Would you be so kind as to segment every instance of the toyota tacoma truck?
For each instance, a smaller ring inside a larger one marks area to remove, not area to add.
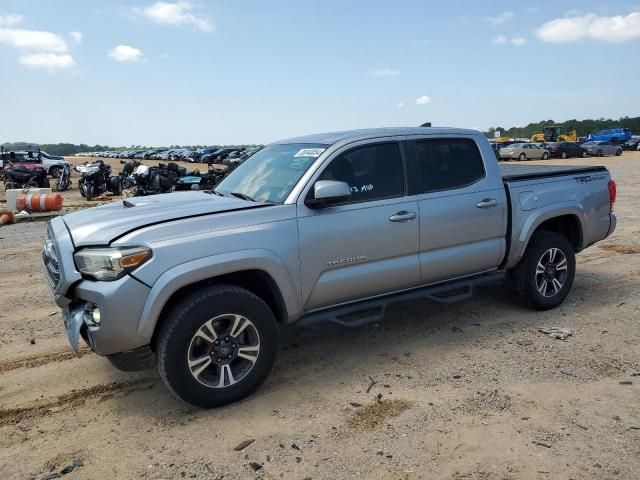
[[[256,390],[269,374],[276,357],[279,327],[297,322],[301,325],[327,320],[352,327],[380,319],[391,302],[419,298],[448,303],[469,297],[476,286],[506,281],[525,304],[540,311],[557,307],[571,290],[576,268],[575,254],[610,235],[617,224],[613,209],[617,189],[605,166],[499,165],[487,140],[480,132],[462,129],[421,127],[360,130],[312,135],[276,142],[260,150],[231,172],[212,191],[195,191],[128,199],[51,220],[43,245],[43,268],[46,282],[62,314],[72,348],[78,354],[80,339],[123,371],[155,366],[169,389],[179,398],[197,406],[214,407],[238,400]]]

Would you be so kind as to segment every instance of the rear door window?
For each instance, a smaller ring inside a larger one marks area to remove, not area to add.
[[[469,139],[453,139],[421,140],[414,142],[414,150],[420,178],[421,192],[425,193],[462,188],[470,185],[485,177],[485,170],[480,152],[475,142]]]

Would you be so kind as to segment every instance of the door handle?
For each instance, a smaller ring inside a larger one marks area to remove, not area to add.
[[[392,222],[404,222],[408,221],[413,220],[415,219],[417,215],[415,212],[401,211],[390,217],[389,216],[389,221]]]
[[[485,198],[487,199],[484,199],[480,202],[476,204],[477,208],[489,208],[497,206],[499,202],[495,199]]]

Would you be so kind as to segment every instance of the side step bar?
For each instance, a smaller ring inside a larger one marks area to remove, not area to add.
[[[474,287],[499,284],[505,280],[506,274],[503,270],[461,280],[453,281],[433,286],[421,287],[411,290],[337,307],[330,308],[310,313],[294,324],[300,327],[307,327],[314,324],[327,321],[346,327],[358,327],[382,320],[386,311],[386,307],[390,304],[405,301],[420,299],[426,299],[438,303],[448,304],[471,298]]]

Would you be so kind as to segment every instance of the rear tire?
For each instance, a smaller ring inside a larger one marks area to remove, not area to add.
[[[534,233],[522,258],[518,264],[510,273],[515,293],[526,305],[538,310],[548,310],[556,307],[563,302],[570,290],[575,276],[575,255],[574,248],[566,237],[555,232],[541,230]]]
[[[561,158],[564,159],[568,158],[566,157],[568,156],[566,151],[563,151],[561,154]]]
[[[544,152],[546,153],[543,153],[542,158],[542,160],[547,160],[549,156],[548,153]]]
[[[588,154],[587,152],[583,150],[581,153],[581,157],[584,158],[585,158],[589,155]]]
[[[526,155],[523,153],[521,153],[518,158],[519,158],[519,161],[525,161],[526,159]]]
[[[178,398],[192,405],[207,408],[217,407],[237,401],[251,394],[262,384],[269,374],[276,358],[278,337],[277,323],[272,311],[263,300],[245,289],[228,285],[215,285],[197,290],[187,296],[169,311],[157,336],[156,347],[158,370],[165,384]]]
[[[620,156],[622,153],[622,149],[617,149],[619,150],[616,150],[615,156]]]

